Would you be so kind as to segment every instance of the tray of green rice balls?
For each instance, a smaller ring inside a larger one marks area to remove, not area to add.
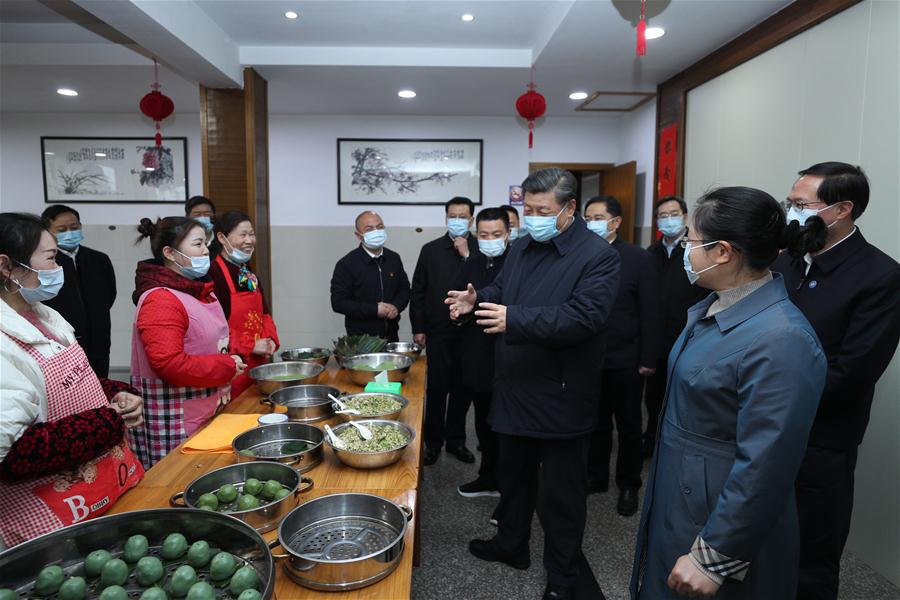
[[[194,509],[150,509],[103,517],[67,527],[16,546],[0,554],[0,600],[38,599],[43,600],[269,600],[274,594],[274,563],[266,543],[255,530],[244,522],[214,511]]]
[[[299,494],[313,488],[313,479],[303,476],[290,466],[279,462],[257,461],[230,465],[202,475],[190,483],[185,490],[172,496],[170,503],[175,507],[183,506],[226,514],[243,521],[261,533],[274,529],[285,515],[298,504]]]

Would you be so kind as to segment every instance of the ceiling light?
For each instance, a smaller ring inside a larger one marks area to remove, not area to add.
[[[412,90],[402,90],[398,92],[398,96],[402,98],[407,99],[415,98],[416,96],[416,92]]]
[[[104,153],[98,153],[95,153],[95,157],[100,158],[105,158],[108,156]]]
[[[150,167],[146,167],[145,166],[144,171],[151,172],[155,171],[155,168]]]
[[[56,155],[54,154],[56,153],[47,151],[43,153],[45,154],[43,155],[51,156]]]
[[[78,96],[78,92],[74,90],[66,88],[59,88],[58,90],[57,88],[57,93],[64,96],[69,96],[71,97]]]
[[[647,40],[657,39],[661,37],[665,34],[665,30],[660,27],[647,27],[645,33]]]
[[[583,100],[587,98],[588,96],[587,92],[582,92],[578,91],[580,92],[574,92],[569,95],[570,100]]]
[[[474,15],[470,14],[463,14],[461,17],[462,21],[467,22],[471,22],[475,19]]]
[[[288,19],[292,19],[290,20],[296,19],[300,16],[299,15],[298,13],[294,11],[288,11],[284,13],[284,16]]]

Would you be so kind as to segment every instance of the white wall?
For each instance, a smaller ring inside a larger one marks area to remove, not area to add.
[[[690,92],[687,101],[685,196],[691,202],[712,185],[749,185],[763,189],[779,199],[786,196],[799,169],[828,159],[862,165],[870,179],[871,195],[868,209],[858,223],[868,241],[900,260],[900,214],[898,168],[900,156],[900,2],[867,0]],[[896,356],[877,386],[870,424],[860,451],[856,479],[855,507],[849,548],[892,581],[900,586],[900,386],[900,354]]]
[[[637,181],[635,213],[635,230],[643,229],[644,245],[649,244],[652,221],[653,185],[655,169],[656,109],[655,99],[630,113],[626,113],[620,120],[618,133],[619,145],[618,163],[625,163],[633,160],[637,161]]]

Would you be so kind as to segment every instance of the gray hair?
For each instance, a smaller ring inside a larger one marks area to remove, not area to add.
[[[577,180],[573,173],[556,167],[552,167],[539,170],[532,173],[523,181],[522,188],[525,193],[542,193],[553,192],[558,206],[576,198]]]

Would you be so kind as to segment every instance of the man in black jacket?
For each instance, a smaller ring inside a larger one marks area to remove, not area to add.
[[[523,183],[525,194],[525,227],[529,233],[512,245],[502,271],[488,287],[476,291],[470,284],[465,291],[451,291],[447,300],[453,319],[475,311],[477,322],[490,334],[498,334],[491,426],[500,435],[498,473],[501,498],[499,529],[493,540],[471,540],[470,553],[484,560],[502,562],[517,569],[528,569],[531,522],[538,498],[538,476],[542,479],[540,490],[545,537],[544,564],[548,574],[544,597],[556,600],[571,598],[576,581],[591,574],[580,572],[579,563],[587,569],[581,550],[586,514],[586,448],[596,423],[607,319],[614,303],[618,283],[620,258],[615,250],[588,229],[577,211],[575,176],[566,171],[552,167],[532,173]]]
[[[900,264],[867,242],[854,222],[865,212],[869,199],[869,185],[863,170],[843,162],[820,163],[800,172],[788,198],[788,221],[797,220],[811,238],[819,237],[820,250],[798,258],[783,252],[771,269],[782,274],[791,299],[805,315],[817,333],[829,363],[825,387],[796,484],[801,539],[798,599],[835,599],[838,593],[840,560],[849,531],[853,504],[854,473],[858,449],[868,424],[875,385],[892,358],[900,338]]]
[[[458,278],[467,260],[478,251],[477,243],[470,233],[474,212],[474,203],[469,198],[455,197],[446,203],[445,210],[448,232],[423,246],[414,273],[411,292],[410,316],[415,342],[426,347],[428,363],[424,433],[425,446],[423,461],[425,465],[435,464],[442,447],[446,444],[447,451],[463,462],[474,463],[475,457],[465,446],[465,422],[470,399],[464,394],[460,382],[461,370],[460,327],[450,320],[444,300]]]
[[[115,273],[110,258],[106,254],[82,245],[83,236],[79,213],[75,209],[62,205],[54,205],[43,211],[42,218],[45,225],[56,237],[59,250],[56,259],[58,264],[63,267],[65,283],[56,297],[43,303],[58,311],[74,328],[76,339],[84,350],[93,369],[100,378],[108,378],[109,371],[111,336],[111,325],[110,312],[117,295]]]
[[[644,435],[643,454],[647,458],[652,454],[655,443],[659,416],[666,389],[668,355],[686,323],[688,309],[708,295],[708,291],[690,284],[684,271],[683,261],[684,251],[679,243],[687,236],[687,205],[683,199],[677,196],[667,196],[658,201],[656,208],[657,226],[662,235],[660,239],[649,246],[648,250],[654,258],[657,268],[659,301],[658,306],[659,348],[654,372],[646,381],[645,398],[648,420]]]
[[[477,479],[459,486],[458,493],[465,497],[500,496],[496,475],[497,453],[497,435],[492,431],[488,422],[494,383],[494,357],[496,336],[485,332],[485,328],[474,322],[474,314],[462,319],[461,340],[464,355],[462,362],[462,382],[465,394],[471,397],[475,411],[475,429],[481,451],[481,459]],[[508,251],[510,224],[507,212],[502,208],[487,208],[479,212],[476,221],[476,233],[479,251],[470,257],[454,287],[461,290],[471,283],[478,290],[491,284],[503,267]]]
[[[369,210],[360,214],[355,221],[355,235],[360,245],[340,259],[335,266],[330,288],[332,310],[345,316],[345,326],[348,335],[368,334],[381,337],[393,342],[398,341],[400,315],[409,302],[410,286],[399,255],[384,246],[387,236],[383,221],[379,215]]]
[[[588,462],[588,492],[605,492],[608,486],[614,416],[618,442],[615,480],[619,491],[617,510],[622,516],[632,516],[637,510],[642,467],[641,446],[642,422],[641,400],[643,384],[642,378],[653,374],[657,363],[658,315],[658,282],[653,258],[646,250],[622,240],[617,234],[621,221],[621,207],[617,199],[611,196],[595,196],[588,201],[584,209],[585,221],[590,229],[605,239],[619,254],[621,263],[618,293],[609,318],[608,341],[602,371],[602,398],[597,429],[592,436]]]

